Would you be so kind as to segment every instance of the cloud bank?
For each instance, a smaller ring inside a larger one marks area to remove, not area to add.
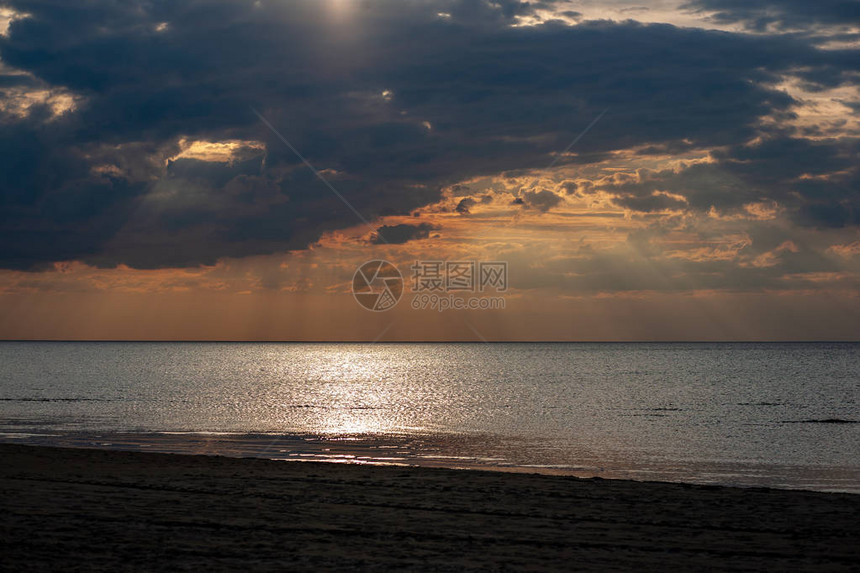
[[[562,3],[476,0],[272,1],[183,0],[142,2],[26,0],[2,3],[15,16],[0,39],[0,171],[4,176],[0,198],[0,267],[35,270],[55,262],[77,260],[104,268],[123,264],[137,268],[192,267],[217,261],[307,248],[327,232],[356,225],[356,218],[251,111],[256,108],[369,220],[408,213],[441,200],[444,188],[471,178],[545,168],[602,109],[611,111],[557,166],[564,169],[599,164],[619,151],[656,156],[697,153],[709,156],[709,162],[640,172],[634,179],[596,182],[587,189],[612,195],[616,205],[640,214],[675,210],[732,214],[751,204],[776,203],[799,228],[851,228],[860,224],[860,138],[850,133],[820,137],[793,125],[802,101],[780,86],[789,78],[811,92],[856,88],[860,74],[860,50],[820,48],[822,29],[814,37],[777,33],[733,33],[634,22],[544,20],[537,25],[517,26],[523,17],[563,8]],[[762,31],[809,20],[807,3],[772,1],[767,23],[743,2],[699,0],[688,7]],[[816,8],[815,24],[857,23],[855,3],[831,2]],[[394,244],[427,237],[431,226],[382,226],[378,232]],[[531,190],[521,200],[538,212],[551,212],[563,199],[551,191]],[[463,198],[456,210],[468,215],[475,203]]]

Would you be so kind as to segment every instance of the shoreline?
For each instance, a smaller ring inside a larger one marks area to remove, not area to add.
[[[0,433],[0,443],[49,447],[102,449],[106,450],[254,458],[282,461],[307,461],[385,466],[454,469],[565,476],[646,482],[659,482],[749,488],[768,488],[781,490],[860,494],[860,468],[822,465],[792,465],[746,461],[672,460],[664,459],[645,464],[618,455],[580,453],[576,459],[528,459],[533,448],[541,448],[542,443],[520,441],[518,450],[512,451],[506,437],[487,434],[450,434],[437,432],[387,433],[341,433],[325,434],[168,431],[158,432],[37,432]],[[508,457],[512,452],[519,457]]]
[[[0,515],[2,569],[39,571],[79,567],[88,570],[174,570],[207,568],[213,570],[499,570],[690,570],[849,571],[860,561],[860,496],[847,494],[582,478],[508,472],[307,462],[286,464],[266,459],[0,444],[2,504]]]

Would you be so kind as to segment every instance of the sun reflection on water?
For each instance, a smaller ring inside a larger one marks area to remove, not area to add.
[[[856,460],[844,446],[857,436],[857,345],[612,344],[460,345],[418,344],[11,344],[0,348],[0,357],[16,375],[0,404],[2,430],[23,440],[22,432],[54,440],[61,433],[85,434],[81,444],[148,444],[152,434],[163,437],[165,451],[193,446],[196,453],[248,453],[263,456],[401,462],[400,458],[447,464],[479,463],[565,471],[600,471],[609,468],[694,479],[691,473],[721,482],[735,479],[732,473],[768,475],[762,483],[816,483],[839,489],[856,486]],[[829,471],[801,478],[796,468],[812,463]]]

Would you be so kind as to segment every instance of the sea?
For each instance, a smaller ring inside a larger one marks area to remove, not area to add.
[[[860,493],[860,343],[328,343],[1,342],[0,347],[0,442],[359,464],[420,466],[559,474],[583,477]]]

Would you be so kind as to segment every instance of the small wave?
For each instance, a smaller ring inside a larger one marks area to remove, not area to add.
[[[856,424],[860,423],[860,421],[856,420],[852,420],[836,418],[828,418],[824,419],[796,420],[781,421],[784,423],[797,423],[820,424]]]
[[[645,407],[639,408],[621,408],[620,411],[639,412],[679,412],[684,410],[682,408],[674,407],[655,407],[651,408]],[[635,415],[642,415],[640,414],[632,414]]]
[[[0,398],[0,401],[7,402],[106,402],[111,401],[106,399],[92,398]]]

